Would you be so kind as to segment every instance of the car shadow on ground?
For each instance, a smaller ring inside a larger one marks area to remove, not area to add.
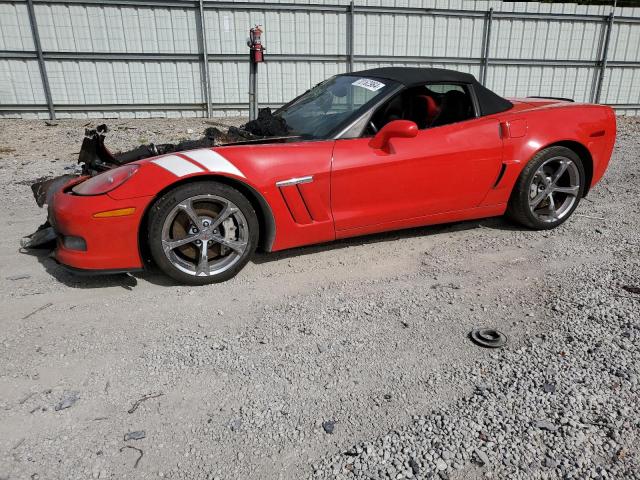
[[[285,250],[272,253],[258,252],[251,261],[256,264],[266,263],[306,255],[358,246],[418,237],[425,237],[461,231],[466,231],[481,228],[512,231],[523,231],[527,228],[512,223],[502,217],[493,217],[484,219],[434,225],[386,232],[350,238],[324,243]]]
[[[429,236],[483,228],[501,230],[521,231],[527,229],[509,222],[501,217],[490,218],[421,227],[374,234],[308,246],[300,247],[273,253],[257,252],[251,261],[256,265],[297,257],[358,246],[404,239]],[[134,289],[138,284],[138,279],[143,279],[151,284],[168,287],[181,285],[165,275],[153,265],[141,272],[99,275],[83,274],[69,271],[53,259],[48,250],[29,250],[21,253],[35,257],[38,261],[53,278],[68,287],[82,289],[96,289],[118,287],[128,290]]]
[[[85,289],[97,289],[115,287],[121,287],[126,290],[133,290],[138,284],[138,279],[143,278],[151,283],[163,286],[174,286],[178,284],[154,268],[148,271],[128,273],[104,274],[100,275],[86,274],[70,271],[60,264],[51,256],[49,251],[44,249],[24,250],[21,253],[35,257],[39,263],[43,266],[47,273],[59,282],[70,288]]]

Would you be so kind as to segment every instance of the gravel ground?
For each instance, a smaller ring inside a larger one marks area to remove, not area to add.
[[[640,287],[640,121],[621,118],[615,155],[605,179],[580,206],[571,221],[551,232],[524,231],[499,218],[383,234],[256,257],[236,278],[223,284],[196,288],[179,286],[154,271],[140,275],[87,278],[70,275],[45,255],[18,254],[18,238],[31,232],[45,217],[30,197],[29,183],[38,177],[63,173],[75,160],[86,121],[61,121],[50,127],[39,121],[0,121],[0,174],[3,234],[0,238],[0,303],[0,478],[173,478],[177,479],[246,478],[640,478],[640,293],[632,287]],[[115,150],[133,147],[140,142],[164,142],[198,137],[207,120],[114,120],[107,143]],[[495,326],[509,337],[508,345],[499,352],[478,348],[466,336],[475,326]]]

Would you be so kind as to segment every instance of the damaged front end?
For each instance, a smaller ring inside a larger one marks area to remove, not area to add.
[[[174,144],[170,143],[160,144],[149,143],[124,152],[112,153],[104,144],[108,128],[105,124],[100,125],[94,129],[86,129],[74,174],[66,174],[53,178],[43,178],[30,185],[36,202],[39,207],[48,206],[48,218],[35,232],[21,239],[21,247],[25,249],[54,248],[57,238],[52,210],[52,204],[55,193],[61,190],[71,182],[82,177],[89,178],[106,171],[138,160],[176,152],[234,144],[282,142],[297,138],[291,135],[284,120],[272,114],[269,108],[261,109],[258,119],[249,122],[241,127],[230,127],[225,131],[212,127],[206,128],[202,137],[195,140],[187,140]]]

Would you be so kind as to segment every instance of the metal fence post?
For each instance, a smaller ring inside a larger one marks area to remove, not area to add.
[[[212,113],[209,71],[208,56],[207,42],[205,24],[205,18],[204,13],[203,0],[199,0],[199,14],[200,18],[199,31],[202,47],[202,63],[204,71],[205,89],[205,99],[208,119],[212,117]]]
[[[486,80],[487,71],[488,67],[490,46],[491,32],[493,13],[493,8],[490,8],[485,15],[484,29],[484,33],[482,49],[481,67],[480,76],[480,83],[484,85]]]
[[[614,14],[612,11],[607,18],[606,16],[606,30],[602,54],[599,64],[599,70],[595,94],[593,101],[595,103],[600,103],[600,101],[605,73],[607,65],[607,60],[610,40],[614,19]]]
[[[347,68],[347,72],[353,72],[354,54],[354,23],[355,9],[354,2],[355,1],[351,0],[349,7],[348,20],[347,37],[348,59]]]
[[[258,64],[250,59],[249,62],[249,93],[248,91],[249,99],[249,120],[257,120],[259,111],[257,96],[257,74]]]
[[[35,13],[32,0],[27,0],[28,15],[34,43],[36,50],[44,93],[48,107],[49,115],[51,120],[55,120],[56,118],[48,77],[42,51]]]

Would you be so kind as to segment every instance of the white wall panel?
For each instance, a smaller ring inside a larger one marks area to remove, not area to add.
[[[118,61],[110,62],[88,61],[47,61],[47,67],[52,95],[55,104],[154,104],[199,103],[203,102],[201,90],[200,65],[194,62],[132,62]]]
[[[525,20],[503,19],[498,18],[493,21],[492,29],[490,57],[497,58],[590,60],[596,60],[603,23],[573,21],[569,22],[538,20]]]
[[[621,23],[616,25],[614,22],[614,27],[612,31],[609,59],[620,61],[640,61],[640,24]]]
[[[27,8],[26,4],[0,3],[0,49],[5,50],[32,50],[34,47],[32,35],[29,22]]]
[[[211,100],[214,105],[241,105],[248,101],[248,62],[216,59],[216,55],[249,55],[245,41],[253,24],[263,25],[267,62],[259,66],[259,99],[262,104],[282,104],[329,76],[347,71],[349,15],[346,11],[261,10],[259,0],[253,10],[206,9],[204,22],[210,59]],[[502,2],[495,0],[357,0],[354,27],[355,70],[386,65],[431,66],[461,70],[479,76],[485,17],[468,18],[410,13],[366,13],[357,8],[365,6],[399,7],[497,11],[606,15],[612,10],[607,5],[587,6],[568,3]],[[105,4],[34,4],[44,52],[200,54],[199,10],[189,7],[116,6]],[[46,63],[54,103],[59,105],[84,104],[200,104],[204,102],[202,64],[194,59],[184,61],[150,59],[145,61],[48,59]],[[604,31],[603,21],[511,19],[493,17],[490,59],[596,61]],[[567,97],[588,102],[597,74],[596,66],[564,65],[502,65],[490,62],[487,73],[487,86],[506,96],[547,95]],[[0,104],[46,105],[37,59],[0,59]],[[34,47],[26,5],[23,1],[9,2],[0,0],[0,51],[33,51]],[[612,65],[604,78],[602,101],[619,104],[640,104],[640,67]],[[614,24],[608,60],[614,62],[640,62],[640,23],[622,23]],[[60,111],[58,116],[94,114],[104,116],[167,116],[202,115],[202,110],[125,110],[121,112],[96,111],[71,113]],[[359,62],[358,57],[425,57],[424,62]],[[349,6],[349,0],[271,0],[267,3],[319,4]],[[475,63],[438,64],[426,57],[473,58]],[[640,18],[640,8],[617,8],[616,14]],[[308,59],[304,56],[343,56],[343,61]],[[227,107],[220,112],[231,115],[247,111],[242,107]],[[284,61],[276,55],[300,55],[299,61]],[[632,115],[640,109],[631,108],[624,111]],[[41,112],[26,115],[47,115]]]
[[[506,66],[494,65],[488,70],[487,87],[502,95],[509,97],[546,96],[570,98],[580,102],[589,101],[594,72],[592,68],[584,67],[521,66]]]
[[[0,105],[5,104],[40,104],[45,102],[45,98],[38,64],[36,60],[6,60],[0,59]]]
[[[152,53],[198,53],[198,45],[195,9],[177,8],[167,9],[159,8],[82,5],[36,4],[35,9],[43,50],[48,51],[109,52]]]
[[[634,68],[612,68],[607,70],[604,80],[602,101],[606,103],[631,104],[640,104],[640,69]]]
[[[393,14],[356,13],[355,20],[355,55],[403,56],[470,57],[480,55],[482,46],[483,28],[483,18],[463,18],[419,15]]]

